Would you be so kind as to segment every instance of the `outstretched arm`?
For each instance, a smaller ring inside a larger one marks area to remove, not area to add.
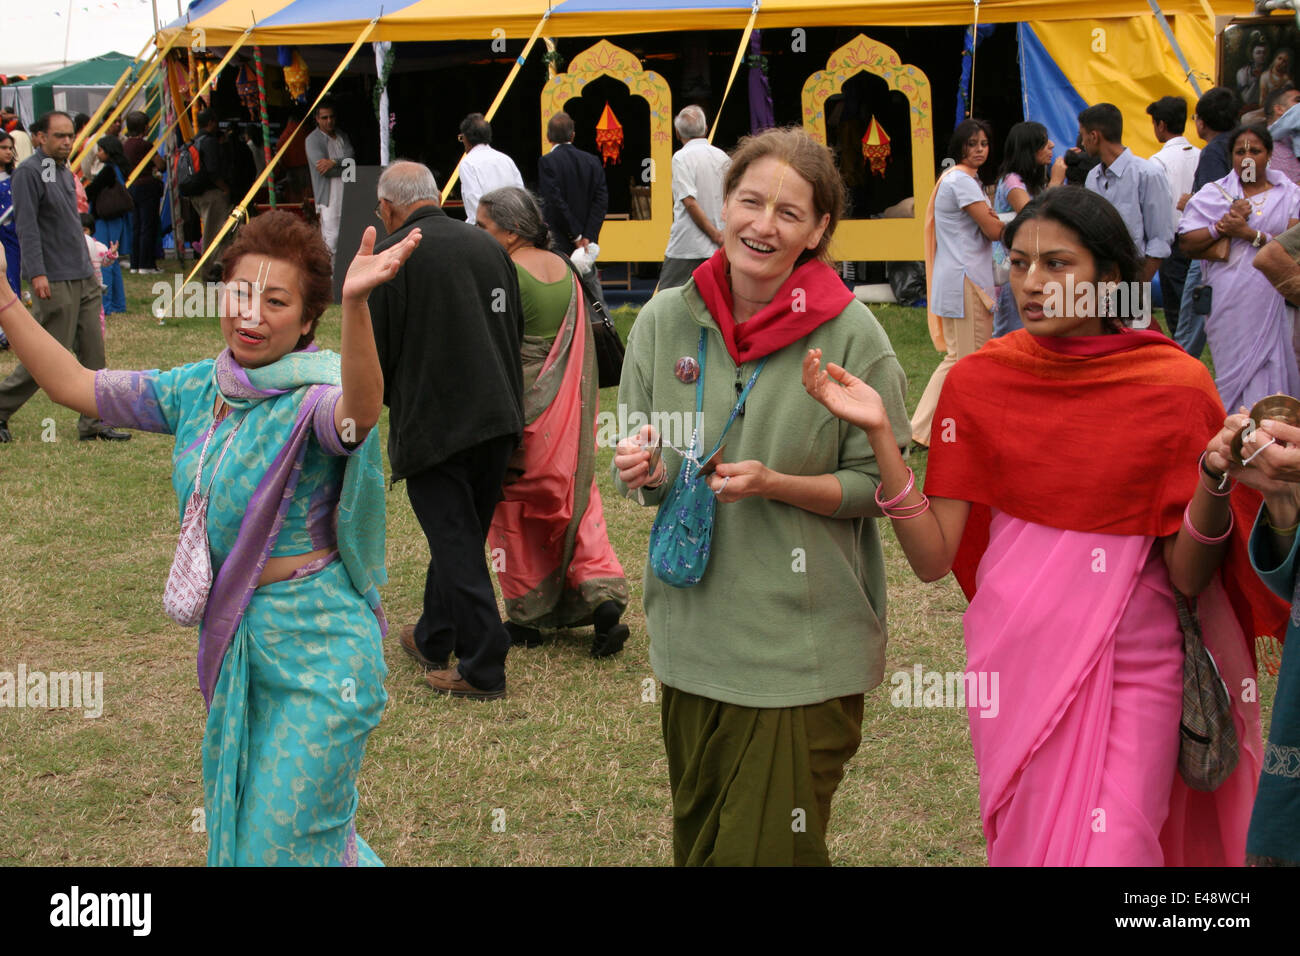
[[[348,269],[343,286],[341,358],[342,394],[335,408],[335,425],[342,443],[354,446],[359,444],[377,423],[382,409],[384,381],[375,342],[367,299],[371,290],[394,277],[421,239],[421,230],[413,229],[401,242],[378,254],[374,253],[376,229],[367,226],[357,253]]]
[[[836,416],[861,428],[866,432],[876,456],[881,476],[880,497],[888,502],[902,493],[909,483],[909,470],[900,452],[881,398],[871,387],[836,364],[830,362],[825,370],[820,369],[821,349],[812,349],[803,361],[803,379],[806,390]],[[969,502],[932,497],[929,509],[914,517],[893,519],[893,527],[911,566],[920,579],[927,582],[940,579],[951,570],[970,510]],[[904,509],[920,505],[923,500],[921,489],[913,484],[906,496],[893,507]]]
[[[0,291],[0,325],[17,357],[54,402],[92,417],[98,416],[95,394],[95,373],[81,365],[73,354],[47,332],[29,313],[20,298],[5,285]],[[7,267],[4,252],[0,246],[0,273]]]

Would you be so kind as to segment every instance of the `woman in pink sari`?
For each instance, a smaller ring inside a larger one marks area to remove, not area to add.
[[[1007,230],[1012,292],[1026,325],[955,365],[940,396],[923,495],[888,436],[890,426],[877,394],[835,364],[821,372],[816,349],[804,361],[805,387],[833,412],[867,431],[882,467],[879,499],[916,574],[927,582],[954,572],[971,602],[963,620],[969,671],[984,686],[1000,688],[1000,700],[967,703],[979,779],[981,816],[991,865],[1241,865],[1262,750],[1257,700],[1252,643],[1258,628],[1280,631],[1287,609],[1254,580],[1244,546],[1258,500],[1248,488],[1220,491],[1224,460],[1203,450],[1224,428],[1224,412],[1206,369],[1158,332],[1127,329],[1115,316],[1116,291],[1135,309],[1144,298],[1130,293],[1141,262],[1120,216],[1107,201],[1084,189],[1052,190],[1028,204]],[[1175,608],[1175,590],[1194,598],[1208,646],[1229,689],[1242,756],[1233,774],[1213,792],[1192,791],[1177,775],[1183,690],[1183,639]]]
[[[507,627],[514,645],[533,646],[541,642],[540,629],[560,629],[595,623],[592,656],[607,657],[621,651],[629,631],[619,620],[629,598],[624,572],[607,536],[600,495],[594,477],[598,381],[592,335],[581,292],[573,272],[564,258],[547,250],[548,232],[536,200],[524,189],[509,187],[489,192],[480,199],[476,223],[500,242],[516,264],[525,319],[522,353],[526,426],[523,441],[509,470],[503,498],[495,510],[488,540],[507,610]]]

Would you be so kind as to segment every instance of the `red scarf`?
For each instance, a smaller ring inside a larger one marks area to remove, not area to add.
[[[737,365],[769,355],[806,336],[821,325],[839,315],[855,297],[831,268],[820,261],[811,260],[795,268],[769,304],[745,322],[737,323],[733,316],[733,300],[729,277],[729,263],[722,247],[692,273],[696,287],[720,330],[729,353]]]
[[[1029,522],[1065,530],[1162,537],[1176,533],[1199,480],[1197,462],[1210,436],[1222,426],[1226,414],[1207,370],[1164,335],[1148,330],[1092,337],[1040,338],[1021,330],[992,341],[951,369],[938,404],[925,484],[926,494],[973,503],[952,571],[969,599],[975,592],[975,572],[986,548],[992,507]],[[1241,484],[1230,496],[1235,528],[1221,571],[1225,589],[1248,640],[1265,633],[1284,638],[1289,607],[1261,582],[1250,563],[1246,547],[1262,497]]]

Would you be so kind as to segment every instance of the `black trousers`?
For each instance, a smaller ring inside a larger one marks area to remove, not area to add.
[[[1179,316],[1179,311],[1190,260],[1176,251],[1163,261],[1159,271],[1159,275],[1166,322],[1171,337],[1175,334]]]
[[[447,660],[454,650],[462,678],[481,690],[495,690],[503,685],[510,641],[499,612],[484,552],[493,510],[502,497],[506,468],[517,444],[516,436],[500,436],[463,450],[437,465],[405,479],[409,500],[429,543],[431,557],[425,585],[423,613],[415,628],[415,643],[424,656],[435,661]]]
[[[155,180],[134,183],[129,192],[135,204],[135,215],[130,254],[130,267],[135,270],[156,268],[156,249],[159,235],[160,223],[159,203],[162,196],[162,190]]]

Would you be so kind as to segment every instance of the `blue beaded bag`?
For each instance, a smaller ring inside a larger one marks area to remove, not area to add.
[[[744,387],[712,451],[703,457],[698,454],[702,441],[699,429],[702,418],[703,391],[706,362],[707,330],[701,330],[698,351],[699,376],[696,383],[696,428],[676,479],[659,508],[650,534],[649,559],[651,569],[660,580],[674,587],[685,588],[693,586],[701,580],[709,560],[716,503],[716,497],[701,469],[720,449],[727,433],[742,409],[767,359],[762,359]]]

